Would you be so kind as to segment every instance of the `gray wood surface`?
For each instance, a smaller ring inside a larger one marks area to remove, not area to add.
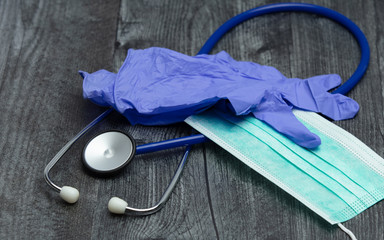
[[[149,217],[116,216],[109,213],[106,207],[110,196],[125,197],[131,206],[144,207],[154,204],[167,186],[184,149],[175,149],[136,157],[123,172],[113,178],[102,178],[87,174],[80,161],[82,148],[90,137],[104,130],[115,128],[131,133],[139,144],[184,136],[192,132],[189,126],[183,123],[167,126],[152,127],[130,126],[126,120],[116,113],[83,137],[64,157],[50,173],[56,184],[78,187],[81,195],[79,202],[73,205],[66,204],[44,183],[43,168],[59,149],[81,129],[104,110],[82,98],[82,81],[77,71],[81,69],[90,72],[102,69],[117,71],[121,65],[129,48],[165,47],[194,56],[213,31],[231,17],[251,8],[281,1],[201,0],[196,1],[178,0],[142,1],[138,0],[104,1],[100,0],[68,1],[30,0],[1,0],[0,5],[0,180],[0,239],[349,239],[346,235],[336,227],[331,225],[286,193],[213,143],[202,144],[194,147],[183,175],[169,201],[161,211]],[[287,76],[304,78],[319,74],[338,73],[345,80],[351,75],[358,63],[360,55],[356,42],[348,32],[336,23],[315,15],[299,13],[279,13],[250,20],[233,30],[218,43],[212,53],[225,50],[238,60],[247,60],[276,67]],[[362,81],[349,95],[360,103],[361,109],[355,119],[336,123],[359,138],[380,155],[384,157],[383,81],[384,59],[383,16],[384,2],[380,0],[310,0],[298,2],[315,3],[338,11],[353,20],[365,32],[371,47],[371,60],[369,69]],[[344,224],[360,239],[384,239],[384,202],[380,202]]]

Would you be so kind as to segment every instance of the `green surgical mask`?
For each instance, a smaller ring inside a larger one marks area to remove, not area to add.
[[[251,116],[234,116],[215,109],[187,118],[186,122],[200,132],[287,192],[332,224],[337,224],[354,239],[353,233],[340,224],[350,219],[384,198],[384,160],[354,136],[315,113],[293,110],[296,117],[312,132],[316,134],[321,138],[322,144],[314,149],[308,149],[298,146],[263,122]]]

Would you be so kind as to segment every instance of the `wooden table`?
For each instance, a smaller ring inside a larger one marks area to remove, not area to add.
[[[73,205],[66,204],[44,181],[43,168],[61,147],[89,122],[105,110],[82,98],[82,80],[76,71],[81,70],[91,72],[101,69],[117,72],[130,48],[140,49],[155,46],[168,48],[193,56],[213,32],[229,18],[251,8],[280,1],[202,0],[152,1],[128,0],[118,1],[86,0],[82,1],[72,0],[68,1],[28,0],[23,1],[3,0],[0,4],[0,127],[0,204],[0,239],[315,239],[348,239],[347,235],[321,218],[295,199],[213,143],[200,144],[194,147],[183,175],[169,201],[159,213],[146,217],[116,216],[109,213],[106,206],[110,196],[118,196],[127,200],[131,206],[142,207],[153,205],[165,189],[183,153],[183,149],[175,149],[136,157],[119,175],[109,178],[101,178],[87,173],[82,166],[81,155],[83,146],[93,135],[112,128],[130,132],[140,144],[184,136],[191,133],[191,128],[184,123],[155,127],[131,126],[120,114],[114,113],[75,144],[51,172],[52,179],[60,186],[67,185],[79,188],[81,196],[79,202]],[[274,66],[287,76],[303,78],[321,74],[338,73],[345,80],[352,74],[359,61],[360,53],[356,42],[349,32],[334,22],[316,15],[300,13],[279,13],[252,19],[233,30],[220,41],[211,53],[226,51],[236,59]],[[383,80],[384,60],[384,0],[308,0],[299,2],[315,3],[338,11],[353,20],[367,36],[371,49],[371,60],[369,68],[361,83],[347,95],[360,103],[360,113],[353,119],[334,123],[355,135],[380,155],[384,156]],[[380,202],[346,223],[359,239],[384,239],[384,203]]]

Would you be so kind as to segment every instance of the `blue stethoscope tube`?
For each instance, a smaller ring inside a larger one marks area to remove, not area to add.
[[[136,146],[136,155],[153,152],[159,151],[167,149],[179,147],[188,145],[192,145],[205,142],[209,140],[208,138],[201,134],[197,134],[195,135],[191,135],[191,136],[172,139],[158,142],[152,143]]]
[[[350,31],[358,42],[361,52],[360,62],[357,68],[350,78],[332,93],[337,93],[346,94],[358,83],[368,68],[370,56],[370,50],[368,42],[363,32],[359,28],[359,27],[346,17],[336,11],[323,7],[311,4],[301,3],[280,3],[276,4],[272,4],[259,7],[246,11],[232,18],[226,22],[213,33],[197,54],[208,54],[220,39],[230,30],[239,24],[245,21],[255,17],[271,13],[286,12],[290,12],[294,11],[311,13],[320,15],[331,19],[340,24]]]

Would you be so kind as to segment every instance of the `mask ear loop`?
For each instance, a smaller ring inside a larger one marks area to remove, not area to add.
[[[338,225],[340,229],[346,233],[352,240],[357,240],[357,239],[351,230],[348,229],[340,223],[336,224]]]

